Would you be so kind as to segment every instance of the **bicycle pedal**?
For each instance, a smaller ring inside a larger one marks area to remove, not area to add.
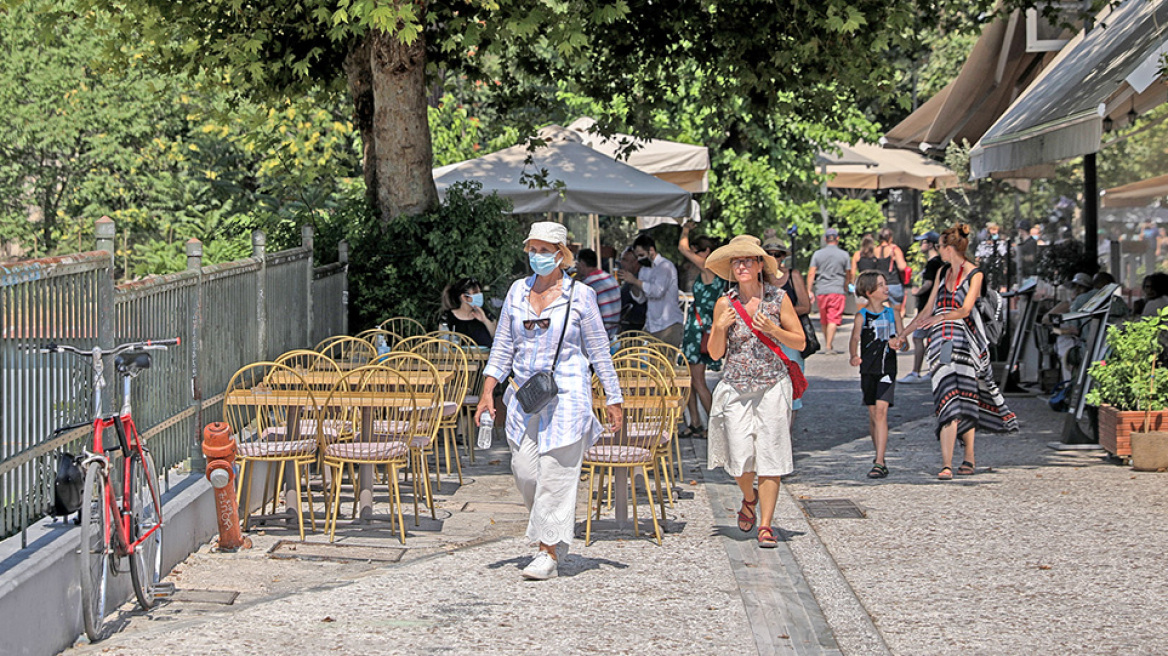
[[[156,584],[154,592],[155,599],[170,599],[175,594],[176,590],[174,583],[170,582],[160,582]]]

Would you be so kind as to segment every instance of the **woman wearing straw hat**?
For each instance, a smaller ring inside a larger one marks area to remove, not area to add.
[[[524,578],[542,580],[557,576],[558,565],[574,535],[577,489],[584,452],[599,438],[603,427],[593,414],[590,365],[600,379],[607,398],[607,419],[611,430],[619,432],[622,421],[622,398],[595,292],[587,285],[577,285],[563,271],[573,264],[565,226],[551,222],[534,223],[524,245],[535,275],[514,282],[503,303],[476,413],[476,423],[485,411],[495,418],[494,390],[500,381],[512,376],[503,398],[506,408],[506,434],[510,448],[513,475],[530,514],[526,537],[540,546],[537,555],[522,571]],[[517,392],[531,381],[550,371],[558,391],[541,407],[525,410]]]
[[[786,357],[779,348],[780,344],[799,351],[805,347],[805,337],[792,301],[782,289],[764,281],[764,272],[773,278],[778,274],[777,261],[762,249],[757,238],[743,234],[715,251],[708,258],[705,266],[732,283],[730,291],[717,301],[708,349],[712,358],[725,357],[722,380],[714,391],[709,427],[708,467],[723,467],[737,482],[744,496],[738,518],[738,528],[746,533],[758,526],[758,546],[770,549],[778,545],[772,524],[782,477],[793,470],[790,430],[793,390]]]

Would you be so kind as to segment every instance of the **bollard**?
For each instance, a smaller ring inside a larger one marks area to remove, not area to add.
[[[205,426],[202,450],[207,460],[206,475],[214,490],[215,506],[219,532],[218,551],[234,551],[240,548],[248,548],[252,546],[250,539],[242,536],[235,495],[235,479],[234,464],[236,453],[236,444],[232,436],[231,428],[224,422],[215,422]]]

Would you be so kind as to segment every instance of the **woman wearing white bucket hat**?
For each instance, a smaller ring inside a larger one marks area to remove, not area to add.
[[[600,437],[602,427],[592,411],[591,368],[597,373],[607,395],[607,420],[613,431],[619,431],[622,420],[622,397],[609,349],[609,343],[594,291],[587,285],[576,285],[564,272],[573,262],[565,226],[550,222],[534,223],[524,245],[535,275],[514,282],[503,302],[475,421],[485,412],[495,416],[493,391],[499,382],[512,375],[512,383],[503,394],[506,407],[506,434],[510,448],[513,474],[530,514],[526,536],[539,545],[539,553],[523,571],[523,577],[540,580],[556,577],[563,550],[556,551],[559,545],[570,546],[574,534],[577,489],[584,452]],[[545,406],[526,411],[516,392],[539,374],[551,373],[558,391]]]
[[[806,339],[792,301],[782,289],[763,280],[777,276],[777,261],[763,250],[757,238],[743,234],[709,255],[705,266],[732,283],[730,291],[717,301],[708,348],[711,358],[725,357],[722,379],[714,392],[709,424],[708,467],[721,467],[735,478],[744,495],[738,515],[738,528],[748,533],[758,526],[758,545],[766,549],[778,546],[772,523],[782,478],[793,470],[790,428],[793,398],[798,395],[792,381],[804,382],[800,371],[781,350],[780,344],[801,352]]]

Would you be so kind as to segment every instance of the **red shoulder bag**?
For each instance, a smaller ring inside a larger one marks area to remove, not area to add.
[[[800,399],[808,387],[808,383],[801,369],[796,363],[792,362],[777,344],[767,336],[756,329],[751,318],[736,297],[729,300],[746,325],[760,341],[780,357],[787,368],[792,384],[794,399]]]

